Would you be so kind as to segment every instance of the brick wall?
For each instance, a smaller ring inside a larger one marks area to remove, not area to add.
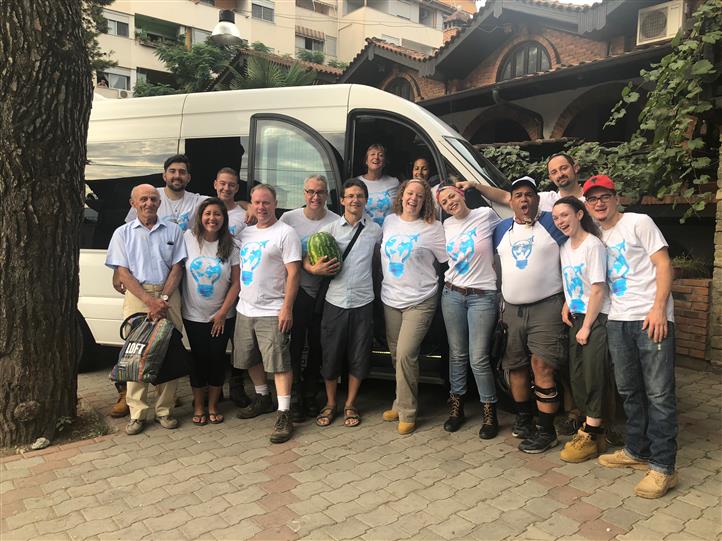
[[[383,89],[396,78],[403,78],[410,82],[414,93],[414,101],[418,101],[422,99],[428,99],[434,97],[445,95],[445,86],[444,82],[422,77],[414,70],[399,66],[395,66],[388,75],[377,87]]]
[[[709,341],[708,358],[712,364],[717,367],[722,368],[722,247],[722,143],[720,149],[720,165],[718,171],[716,201],[717,199],[716,226],[714,240],[715,247],[714,256],[714,269],[712,281],[711,298],[715,300],[712,304],[709,320]]]
[[[708,336],[710,306],[710,279],[682,279],[674,280],[672,290],[674,299],[676,342],[676,354],[695,359],[705,361]]]

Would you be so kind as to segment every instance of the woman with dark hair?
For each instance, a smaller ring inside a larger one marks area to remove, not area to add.
[[[596,457],[607,448],[602,422],[608,367],[608,355],[606,322],[610,304],[606,282],[607,249],[600,239],[600,232],[582,202],[574,196],[560,198],[553,206],[552,213],[555,226],[570,239],[560,247],[561,268],[566,302],[562,314],[565,323],[570,327],[569,340],[569,367],[572,392],[576,403],[586,417],[585,422],[574,437],[565,445],[559,457],[566,462],[581,462]]]
[[[191,348],[193,361],[190,378],[194,402],[193,424],[204,425],[209,421],[214,424],[223,422],[223,416],[218,411],[218,402],[224,381],[226,368],[226,345],[233,334],[235,319],[234,306],[240,290],[240,265],[239,254],[228,228],[228,214],[225,204],[219,199],[212,197],[204,200],[199,206],[193,228],[185,232],[184,237],[188,255],[186,262],[182,296],[182,307],[183,321]],[[203,408],[206,390],[208,395],[208,416]]]
[[[392,205],[399,188],[399,180],[395,177],[386,175],[382,172],[386,164],[386,149],[380,144],[376,143],[369,146],[366,152],[365,159],[366,173],[357,177],[366,185],[369,193],[366,205],[366,214],[378,224],[382,225],[386,216],[392,212]]]
[[[398,421],[398,432],[403,435],[415,431],[416,422],[419,370],[418,359],[421,343],[433,319],[438,301],[438,277],[434,262],[447,262],[443,226],[435,219],[435,211],[430,188],[426,181],[419,179],[410,179],[402,184],[393,203],[393,212],[384,221],[381,253],[383,276],[381,296],[384,306],[387,339],[396,373],[396,398],[391,409],[384,412],[383,417],[386,421]]]

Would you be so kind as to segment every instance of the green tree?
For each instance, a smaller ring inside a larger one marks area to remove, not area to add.
[[[240,72],[232,67],[232,77],[223,85],[223,89],[244,89],[301,86],[305,86],[313,84],[316,78],[317,71],[307,69],[296,62],[289,67],[276,63],[268,59],[255,57],[249,57],[244,69]]]

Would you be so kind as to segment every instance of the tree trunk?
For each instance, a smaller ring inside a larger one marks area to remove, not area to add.
[[[52,438],[59,421],[74,417],[76,412],[77,364],[81,346],[79,330],[75,315],[78,296],[79,228],[83,210],[84,172],[87,129],[92,97],[91,72],[87,42],[83,34],[82,13],[83,2],[76,0],[0,0],[0,19],[3,29],[0,35],[0,447],[26,444],[41,436]]]

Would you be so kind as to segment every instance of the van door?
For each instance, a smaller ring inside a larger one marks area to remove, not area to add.
[[[319,174],[326,177],[330,191],[328,207],[335,212],[340,212],[339,191],[342,185],[342,177],[339,163],[340,157],[333,149],[326,139],[308,125],[294,118],[278,114],[261,113],[251,116],[249,170],[248,191],[254,184],[261,183],[272,185],[277,192],[279,215],[288,210],[302,207],[305,203],[303,189],[304,179],[313,174]]]

